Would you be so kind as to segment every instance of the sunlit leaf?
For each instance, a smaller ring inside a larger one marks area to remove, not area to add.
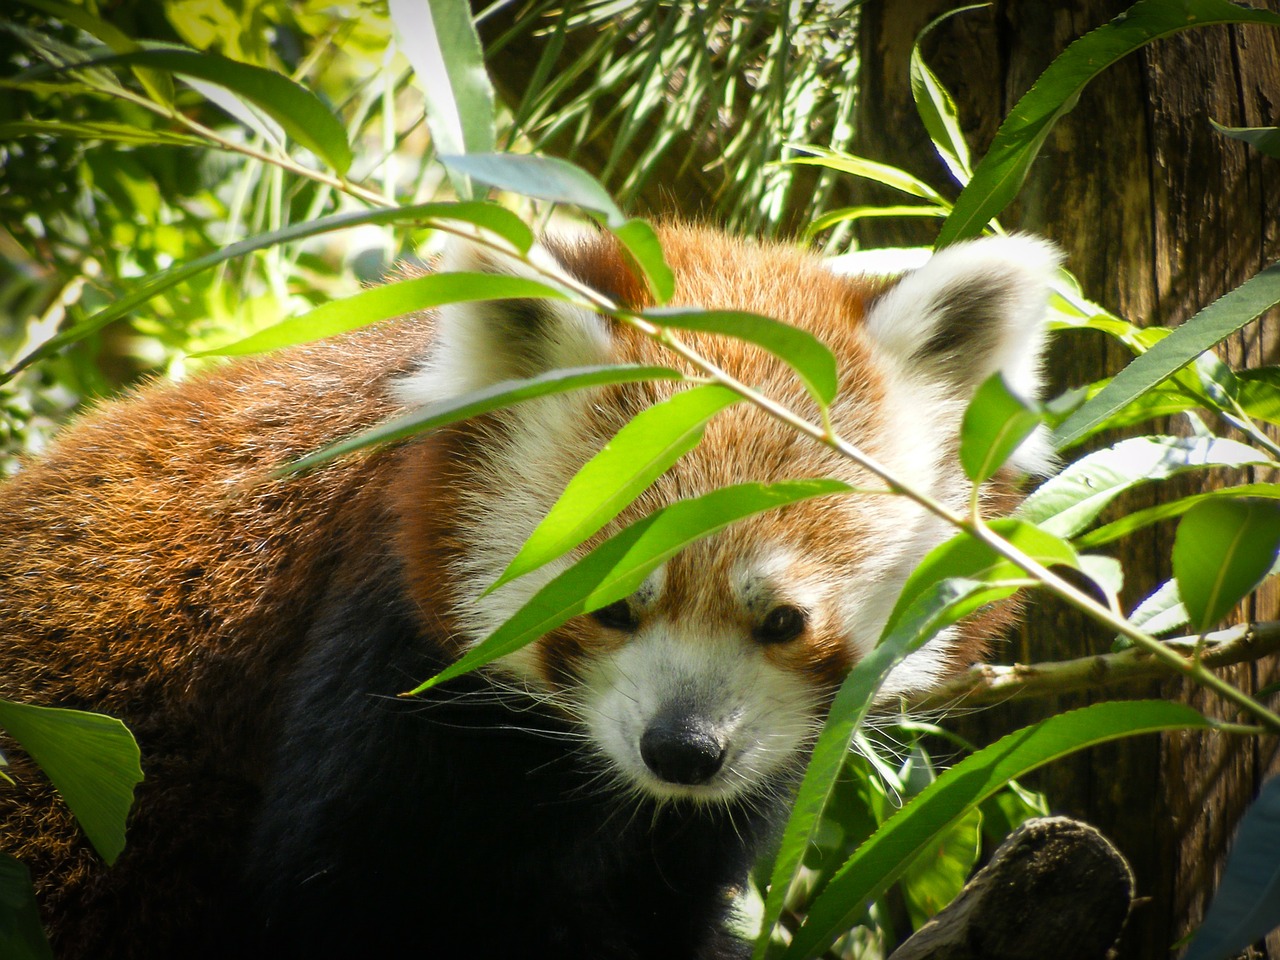
[[[21,0],[25,5],[39,9],[81,30],[105,44],[118,54],[130,53],[141,49],[141,45],[112,24],[96,16],[85,7],[48,0]],[[133,72],[153,99],[160,104],[169,105],[173,99],[173,86],[171,78],[165,73],[142,67],[135,67]]]
[[[1271,157],[1280,158],[1280,127],[1229,127],[1210,120],[1213,127],[1220,133],[1247,143],[1261,152]]]
[[[1196,494],[1128,513],[1116,520],[1080,535],[1075,541],[1077,546],[1083,549],[1101,546],[1161,521],[1181,516],[1196,504],[1215,499],[1237,499],[1247,497],[1257,497],[1280,500],[1280,484],[1266,483],[1240,485]]]
[[[967,144],[961,128],[955,103],[949,92],[924,61],[920,47],[925,36],[942,21],[954,15],[981,8],[986,4],[976,4],[951,10],[930,22],[920,33],[912,47],[910,62],[910,72],[912,96],[924,126],[939,155],[959,184],[965,185],[973,175]]]
[[[604,215],[611,229],[619,229],[627,222],[625,217],[604,188],[587,172],[567,161],[552,157],[509,154],[471,154],[463,156],[441,156],[440,160],[448,169],[463,173],[481,182],[497,188],[556,203],[570,204]]]
[[[639,365],[603,365],[592,367],[557,369],[524,380],[506,381],[423,407],[331,445],[280,468],[276,473],[280,475],[309,470],[338,457],[378,445],[397,442],[423,432],[536,398],[589,387],[657,379],[683,379],[683,375],[669,368]]]
[[[130,292],[118,298],[109,306],[53,337],[26,355],[0,377],[0,384],[32,364],[96,332],[160,293],[218,264],[258,250],[358,225],[415,222],[425,225],[466,222],[495,233],[525,253],[533,243],[532,233],[519,217],[496,204],[478,203],[425,203],[392,208],[338,214],[297,224],[234,243],[146,278]]]
[[[734,310],[703,310],[687,308],[654,308],[643,312],[642,317],[661,326],[727,335],[758,345],[783,360],[795,370],[812,396],[822,405],[829,405],[838,393],[837,365],[834,356],[824,343],[806,330],[758,314]]]
[[[1280,264],[1273,264],[1202,310],[1178,327],[1122,370],[1105,389],[1078,410],[1058,428],[1054,438],[1060,447],[1070,444],[1144,392],[1167,378],[1280,302]]]
[[[866,158],[808,145],[791,145],[793,149],[806,152],[812,156],[800,156],[791,158],[788,162],[794,164],[819,166],[877,182],[907,194],[942,205],[950,206],[949,202],[931,186],[913,175],[899,168]]]
[[[960,532],[949,540],[931,550],[910,575],[903,588],[888,622],[891,628],[908,607],[937,583],[950,578],[1006,581],[1026,576],[1017,566],[997,553],[991,546],[967,532]],[[1042,565],[1062,565],[1078,568],[1079,560],[1074,549],[1064,540],[1021,520],[1005,518],[988,523],[991,530]]]
[[[533,298],[565,299],[565,294],[555,288],[531,279],[501,274],[457,272],[433,274],[374,287],[343,299],[326,302],[302,315],[288,319],[226,346],[193,354],[227,356],[253,354],[308,342],[344,333],[364,326],[450,303]]]
[[[0,139],[8,140],[26,136],[70,137],[78,139],[114,142],[137,146],[165,145],[188,146],[206,146],[206,142],[193,136],[156,128],[103,121],[20,120],[0,123]]]
[[[1026,499],[1016,514],[1059,536],[1070,537],[1084,529],[1120,494],[1141,484],[1166,478],[1182,471],[1208,467],[1250,465],[1270,462],[1264,455],[1243,443],[1219,438],[1140,437],[1127,440],[1082,458],[1045,483]]]
[[[962,422],[959,455],[966,474],[976,485],[991,478],[1041,422],[1042,416],[1010,391],[998,372],[981,385],[966,409]]]
[[[92,66],[123,66],[153,68],[218,84],[257,107],[283,128],[289,136],[324,160],[340,174],[345,174],[351,165],[352,155],[344,127],[323,102],[306,88],[275,71],[236,61],[211,53],[172,49],[148,49],[132,53],[109,56],[91,61]]]
[[[806,227],[805,236],[810,238],[823,230],[842,222],[876,218],[915,217],[944,218],[950,211],[949,206],[937,205],[921,205],[867,205],[839,208],[828,212],[816,218]]]
[[[437,153],[442,155],[487,154],[493,152],[496,143],[494,92],[483,61],[483,51],[472,20],[471,7],[456,0],[389,0],[388,11],[395,26],[399,45],[413,67],[415,79],[426,100],[428,121]],[[449,167],[458,196],[473,200],[475,194],[466,177],[455,175],[460,171]]]
[[[1186,392],[1175,382],[1171,380],[1160,386],[1147,390],[1124,407],[1067,444],[1059,444],[1059,451],[1071,449],[1103,430],[1112,430],[1169,417],[1203,407],[1203,400]],[[1106,378],[1046,403],[1047,421],[1050,425],[1063,422],[1089,399],[1099,393],[1111,381]]]
[[[1236,400],[1250,417],[1280,426],[1280,367],[1269,366],[1236,371],[1237,391]]]
[[[762,928],[766,933],[757,942],[754,956],[761,959],[768,943],[767,933],[779,921],[793,876],[812,841],[822,811],[847,754],[854,731],[867,714],[884,679],[903,658],[935,636],[940,631],[992,599],[999,586],[969,580],[957,579],[937,582],[918,595],[914,603],[883,636],[877,646],[853,668],[840,687],[813,750],[774,860]]]
[[[668,301],[674,293],[675,285],[674,274],[666,262],[657,236],[652,227],[646,220],[632,218],[611,230],[641,270],[647,280],[656,302],[662,304]]]
[[[1220,622],[1234,606],[1254,589],[1274,564],[1280,547],[1280,503],[1262,499],[1210,499],[1197,504],[1187,511],[1179,525],[1173,550],[1173,570],[1182,600],[1189,614],[1192,627],[1199,633],[1205,633]]]
[[[575,475],[553,507],[490,590],[496,588],[566,553],[602,528],[680,458],[700,442],[706,423],[718,412],[741,398],[737,393],[715,385],[704,385],[685,390],[641,412],[621,429],[608,444]]]
[[[139,748],[129,732],[119,720],[81,711],[20,704],[0,699],[0,726],[27,751],[57,789],[99,854],[109,863],[113,863],[125,846],[125,822],[133,799],[134,788],[142,779]]]
[[[1189,616],[1178,592],[1176,580],[1170,579],[1163,584],[1136,607],[1129,617],[1131,624],[1149,634],[1156,636],[1184,626],[1189,622]],[[1125,637],[1124,646],[1130,642]]]

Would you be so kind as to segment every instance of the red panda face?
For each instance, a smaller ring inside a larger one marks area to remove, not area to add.
[[[620,786],[658,798],[715,803],[771,789],[795,771],[841,678],[876,642],[906,576],[926,551],[949,535],[941,523],[905,499],[882,493],[807,501],[744,521],[693,545],[654,572],[633,596],[559,628],[490,668],[494,684],[520,688],[580,723],[590,744]],[[997,370],[1025,394],[1036,392],[1044,300],[1057,257],[1047,245],[1025,238],[993,238],[951,248],[895,282],[836,276],[814,257],[787,247],[750,245],[691,227],[661,230],[664,250],[677,278],[676,304],[756,311],[808,329],[829,345],[840,363],[840,396],[830,411],[835,430],[893,471],[953,507],[962,508],[969,491],[955,456],[960,416],[977,385]],[[577,470],[634,414],[684,386],[662,381],[560,395],[513,407],[471,427],[448,492],[457,529],[446,538],[428,528],[406,535],[406,564],[421,607],[446,609],[460,648],[481,642],[574,558],[569,557],[485,594]],[[611,362],[680,364],[637,331],[576,307],[548,301],[460,305],[441,311],[432,356],[401,388],[406,403],[422,403],[549,369]],[[659,507],[734,483],[833,476],[861,488],[884,489],[861,469],[745,403],[719,413],[698,445],[579,553]],[[686,342],[737,378],[808,417],[817,412],[787,366],[762,351],[731,339],[688,333]],[[552,244],[539,254],[631,307],[645,307],[645,295],[608,239]],[[908,658],[888,679],[882,698],[929,686],[979,657],[982,638],[952,630]],[[523,272],[464,247],[445,258],[450,269]],[[1021,469],[1044,469],[1045,458],[1035,438],[1016,455]],[[446,556],[421,544],[431,538],[457,544]]]

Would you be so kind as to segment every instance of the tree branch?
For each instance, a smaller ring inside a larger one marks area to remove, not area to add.
[[[936,689],[905,701],[906,710],[914,711],[986,705],[1012,700],[1046,696],[1134,681],[1160,679],[1176,673],[1174,669],[1139,646],[1121,651],[1059,662],[1008,665],[976,664],[964,673]],[[1215,668],[1260,659],[1280,650],[1280,620],[1238,625],[1206,635],[1201,660],[1204,667]],[[1200,637],[1191,636],[1164,640],[1164,645],[1190,661]]]

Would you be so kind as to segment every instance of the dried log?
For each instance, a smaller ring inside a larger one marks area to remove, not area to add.
[[[972,877],[955,901],[907,940],[888,960],[1105,960],[1122,932],[1134,891],[1133,875],[1125,859],[1095,828],[1063,816],[1029,820],[1005,840],[988,865]]]

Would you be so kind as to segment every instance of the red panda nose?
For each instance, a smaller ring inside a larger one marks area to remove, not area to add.
[[[642,735],[640,749],[642,759],[651,771],[666,782],[683,785],[704,784],[713,777],[722,766],[725,756],[725,746],[709,727],[705,720],[682,716],[661,716],[654,719]]]

